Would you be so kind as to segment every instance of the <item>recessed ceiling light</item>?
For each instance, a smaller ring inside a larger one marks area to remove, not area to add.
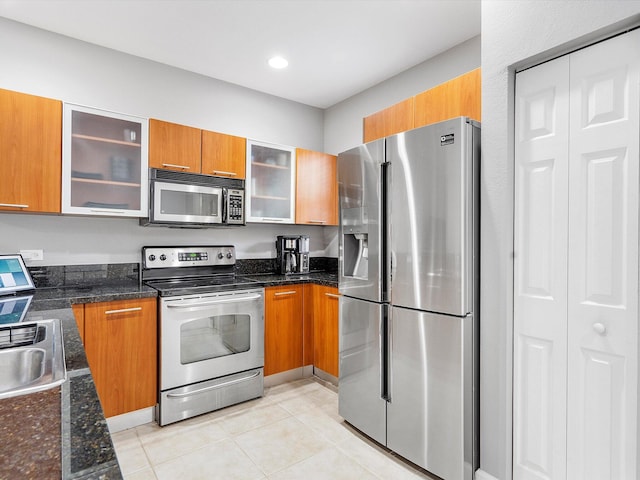
[[[275,56],[271,58],[270,58],[268,62],[271,67],[277,69],[282,69],[287,67],[288,65],[288,61],[284,58],[280,56]]]

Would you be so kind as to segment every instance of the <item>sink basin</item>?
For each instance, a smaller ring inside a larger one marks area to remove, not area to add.
[[[35,322],[19,323],[0,326],[0,372],[0,399],[21,395],[52,388],[64,382],[66,378],[61,326],[59,319],[52,319]]]

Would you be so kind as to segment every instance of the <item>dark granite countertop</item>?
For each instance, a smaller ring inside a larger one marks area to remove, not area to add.
[[[318,271],[304,274],[292,274],[286,275],[270,273],[243,275],[246,278],[258,282],[258,284],[264,287],[285,285],[292,284],[296,284],[313,283],[337,288],[338,284],[338,277],[337,272]]]
[[[0,400],[0,444],[12,454],[0,456],[0,478],[39,478],[73,480],[87,480],[92,479],[109,480],[122,478],[106,421],[97,394],[71,307],[75,303],[88,303],[158,296],[156,291],[133,281],[122,280],[111,283],[93,286],[63,286],[39,288],[35,291],[25,321],[36,321],[54,318],[60,319],[63,332],[67,380],[59,387],[27,395]]]
[[[0,455],[0,478],[61,478],[65,480],[87,480],[92,479],[109,480],[122,478],[104,415],[98,398],[71,307],[72,304],[155,297],[156,291],[133,280],[120,278],[93,285],[54,285],[40,286],[34,293],[26,320],[34,321],[53,318],[60,319],[63,330],[67,380],[59,387],[23,396],[0,400],[0,442],[11,455]],[[327,286],[338,287],[337,272],[315,271],[300,275],[284,275],[247,271],[238,273],[263,287],[302,283],[315,283]]]
[[[0,436],[3,449],[12,454],[0,456],[0,478],[39,478],[73,480],[85,480],[94,479],[109,480],[122,478],[107,425],[95,388],[72,310],[68,308],[41,310],[35,298],[24,321],[36,321],[54,318],[59,319],[62,325],[67,373],[67,380],[59,387],[27,395],[0,400]]]
[[[157,291],[144,285],[140,286],[137,282],[125,280],[108,284],[104,284],[91,286],[65,286],[38,288],[35,292],[32,303],[38,310],[47,310],[68,308],[72,304],[90,303],[153,297],[157,297]]]

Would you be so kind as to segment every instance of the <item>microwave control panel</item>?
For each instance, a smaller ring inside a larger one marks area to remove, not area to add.
[[[227,189],[227,198],[226,207],[227,211],[226,216],[227,220],[226,221],[227,224],[244,224],[244,191],[235,189]]]

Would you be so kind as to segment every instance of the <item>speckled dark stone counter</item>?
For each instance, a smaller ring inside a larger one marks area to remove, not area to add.
[[[118,267],[94,265],[85,266],[43,267],[32,270],[37,285],[26,320],[33,321],[54,318],[60,319],[63,328],[67,381],[59,387],[29,395],[0,400],[0,444],[8,454],[0,455],[0,478],[86,480],[98,479],[103,480],[122,479],[104,415],[101,408],[71,308],[71,304],[154,297],[158,295],[154,289],[138,285],[136,264],[126,264]],[[337,288],[337,262],[333,259],[312,259],[311,268],[319,270],[303,275],[279,275],[265,272],[274,272],[275,259],[238,261],[237,274],[251,279],[261,286],[274,286],[298,283],[316,283]],[[90,287],[76,284],[97,282]]]
[[[106,281],[101,285],[87,287],[73,286],[37,288],[25,321],[35,321],[53,318],[60,319],[63,331],[67,380],[60,387],[28,395],[0,400],[0,444],[9,455],[0,455],[0,478],[85,480],[94,479],[109,480],[122,478],[104,415],[95,388],[84,350],[70,305],[74,303],[87,303],[157,296],[157,292],[145,286],[140,288],[137,281],[123,279],[119,281]]]
[[[61,478],[65,480],[114,479],[122,478],[104,415],[95,388],[72,310],[68,308],[49,310],[38,309],[38,303],[34,301],[26,319],[32,321],[54,318],[60,319],[63,331],[67,380],[58,388],[10,399],[0,400],[0,425],[34,414],[30,404],[33,398],[42,396],[48,399],[48,414],[35,419],[40,428],[57,423],[57,448],[60,453],[58,459],[58,475],[20,476],[20,470],[13,470],[14,475],[5,478]],[[42,447],[40,440],[30,435],[27,423],[22,422],[16,427],[21,429],[20,437],[31,440],[23,444],[22,451],[26,454],[19,468],[34,468],[42,460],[38,458]],[[2,403],[12,401],[18,406],[9,414],[2,410]],[[5,437],[3,431],[0,443],[4,444]],[[67,305],[71,299],[66,297]],[[54,450],[53,443],[49,449]],[[0,472],[0,478],[4,478]]]
[[[260,286],[266,287],[293,284],[316,283],[324,286],[337,287],[338,283],[337,272],[332,272],[320,271],[318,272],[311,272],[307,274],[299,274],[283,275],[270,273],[249,275],[244,275],[245,278],[258,282]]]

